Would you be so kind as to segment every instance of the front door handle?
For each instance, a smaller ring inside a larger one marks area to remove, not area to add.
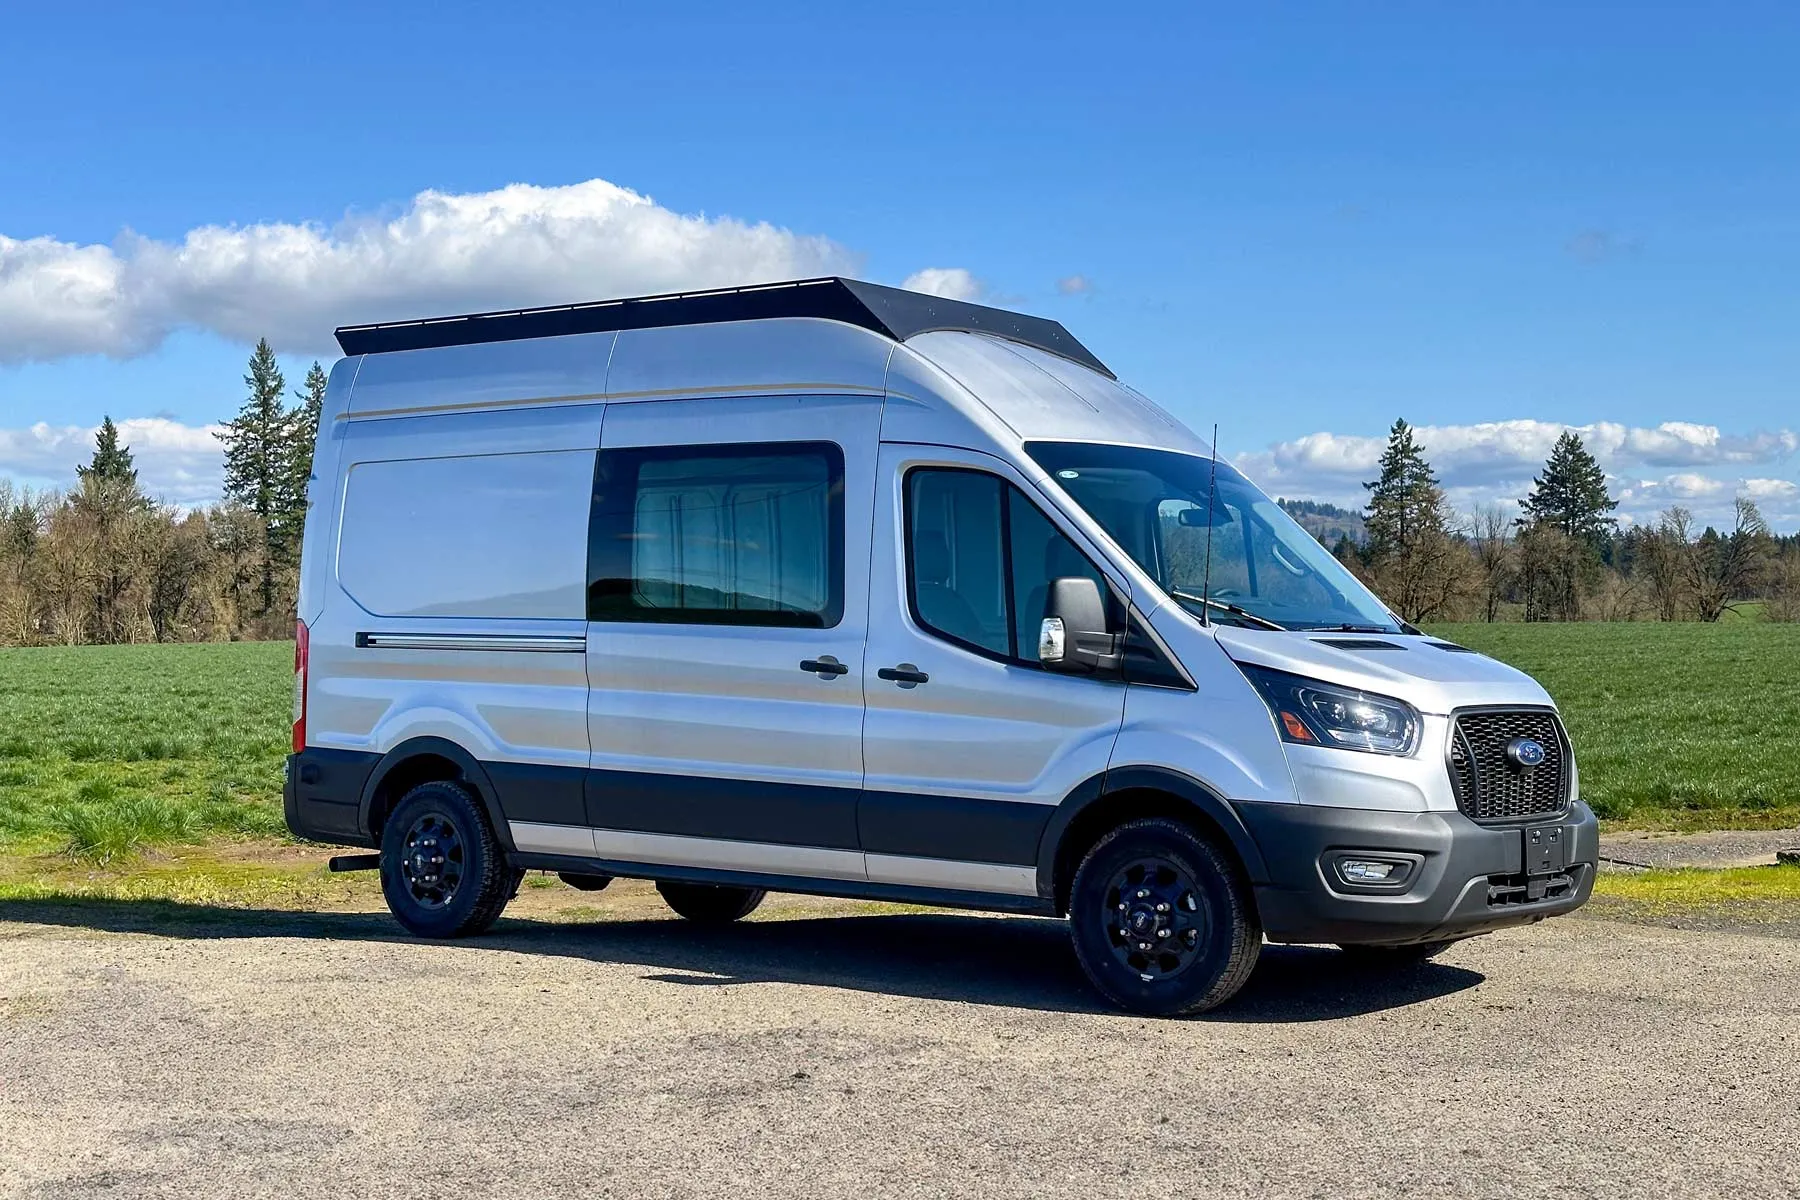
[[[802,660],[799,667],[804,671],[816,674],[824,678],[832,678],[848,673],[849,667],[829,654],[817,659]]]
[[[901,688],[910,688],[929,681],[929,675],[910,663],[902,663],[895,667],[879,669],[877,673],[879,679],[896,682]]]

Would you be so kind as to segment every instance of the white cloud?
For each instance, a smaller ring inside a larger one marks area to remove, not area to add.
[[[929,267],[918,271],[907,277],[901,285],[904,289],[920,292],[955,300],[976,301],[982,298],[987,290],[985,285],[966,269]]]
[[[857,256],[828,238],[722,217],[676,213],[631,190],[597,179],[557,188],[516,184],[482,194],[421,193],[391,217],[350,216],[335,225],[274,223],[196,228],[174,243],[124,234],[112,245],[79,245],[44,236],[21,240],[0,236],[0,364],[95,353],[127,357],[148,351],[176,328],[201,328],[244,343],[265,335],[283,353],[331,353],[331,330],[341,324],[853,272]],[[966,270],[933,272],[944,287],[980,287]]]
[[[1800,524],[1800,485],[1778,478],[1738,478],[1731,468],[1782,463],[1800,451],[1800,433],[1787,429],[1730,435],[1715,426],[1689,422],[1666,422],[1650,428],[1603,422],[1580,426],[1522,419],[1461,425],[1417,426],[1414,432],[1455,506],[1464,511],[1494,503],[1508,508],[1527,493],[1555,443],[1565,431],[1574,430],[1604,468],[1623,520],[1646,520],[1671,503],[1689,504],[1706,520],[1728,509],[1731,497],[1740,493],[1758,500],[1772,521],[1782,528]],[[1367,496],[1361,483],[1375,478],[1387,437],[1317,432],[1238,457],[1236,464],[1271,493],[1359,506]]]
[[[223,458],[218,425],[192,426],[158,416],[117,421],[121,443],[130,449],[143,491],[156,498],[184,507],[208,504],[220,497]],[[0,429],[0,478],[11,478],[37,488],[68,488],[75,483],[77,466],[87,463],[92,457],[97,429],[71,425],[54,426],[41,422],[27,428]]]
[[[1741,490],[1743,494],[1759,503],[1772,502],[1784,504],[1800,499],[1800,483],[1783,479],[1750,478],[1742,481]]]
[[[1093,282],[1087,277],[1080,274],[1075,274],[1058,279],[1056,285],[1058,293],[1065,296],[1071,296],[1087,294],[1093,292]]]

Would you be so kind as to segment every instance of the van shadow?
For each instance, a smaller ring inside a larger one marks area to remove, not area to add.
[[[560,923],[504,919],[487,935],[454,943],[427,943],[403,934],[387,915],[226,908],[166,901],[58,899],[0,901],[0,921],[192,939],[298,937],[458,947],[644,967],[647,982],[684,987],[789,983],[1052,1012],[1111,1013],[1086,982],[1073,956],[1065,923],[1053,919],[937,913],[765,918],[714,930],[671,919],[631,919]],[[1332,1020],[1397,1009],[1472,988],[1486,978],[1477,971],[1440,963],[1382,967],[1365,965],[1328,948],[1269,945],[1244,991],[1202,1019],[1231,1022],[1303,1022]]]

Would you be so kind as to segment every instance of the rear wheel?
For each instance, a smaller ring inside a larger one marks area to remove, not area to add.
[[[1148,1015],[1173,1016],[1202,1012],[1226,1001],[1248,981],[1260,953],[1262,932],[1249,891],[1229,856],[1190,827],[1168,818],[1147,818],[1126,822],[1099,840],[1086,854],[1076,872],[1068,906],[1075,953],[1088,978],[1106,998],[1123,1008]]]
[[[382,836],[380,874],[383,891],[391,912],[403,927],[420,937],[447,938],[480,933],[492,926],[516,891],[523,873],[510,868],[474,793],[459,781],[435,781],[419,785],[407,793],[386,821]]]
[[[657,889],[671,909],[688,920],[707,925],[723,925],[742,918],[758,907],[766,894],[765,890],[755,888],[662,881],[657,883]]]

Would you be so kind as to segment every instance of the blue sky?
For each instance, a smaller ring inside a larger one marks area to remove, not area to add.
[[[268,13],[238,5],[32,6],[7,16],[0,112],[0,473],[38,485],[64,482],[101,413],[127,419],[150,483],[183,504],[217,491],[206,425],[235,410],[249,340],[266,331],[297,379],[338,321],[565,300],[827,268],[898,284],[931,267],[936,287],[1058,317],[1122,375],[1198,427],[1220,421],[1223,449],[1273,492],[1351,501],[1392,418],[1413,420],[1461,506],[1516,496],[1564,425],[1586,428],[1634,516],[1680,501],[1708,517],[1748,490],[1784,529],[1800,522],[1800,9],[1792,5],[1422,4],[882,6],[343,5],[290,3]]]

